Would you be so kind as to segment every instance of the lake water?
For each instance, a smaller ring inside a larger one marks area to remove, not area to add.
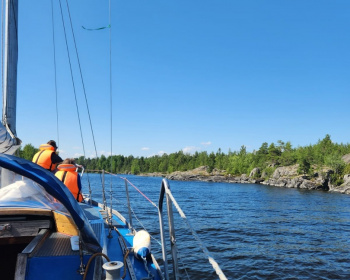
[[[350,196],[342,194],[282,188],[253,184],[238,184],[195,182],[169,181],[170,187],[175,198],[199,236],[228,279],[350,279]],[[198,243],[192,236],[174,208],[176,237],[180,260],[181,279],[219,279],[202,252]],[[134,189],[130,188],[132,207],[142,224],[156,240],[152,240],[152,250],[161,264],[161,253],[159,243],[159,223],[156,208]],[[158,205],[161,178],[125,176],[152,201]],[[128,214],[125,202],[125,186],[123,181],[113,179],[113,204],[126,218]],[[93,196],[98,200],[102,199],[100,188],[93,187]],[[100,181],[100,175],[89,174],[91,185]],[[110,177],[106,177],[107,200],[110,201]],[[87,192],[87,175],[83,177],[83,191]],[[134,227],[142,229],[137,220],[133,218]],[[166,208],[164,203],[164,213]]]

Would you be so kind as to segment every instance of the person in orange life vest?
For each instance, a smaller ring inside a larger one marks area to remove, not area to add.
[[[82,188],[81,184],[80,177],[77,171],[77,167],[74,161],[74,159],[68,159],[70,158],[66,159],[63,162],[57,166],[57,171],[54,175],[65,184],[78,202],[84,201],[81,192],[81,188]]]
[[[50,171],[54,171],[56,168],[57,164],[62,162],[63,161],[61,157],[56,153],[57,148],[58,148],[55,141],[54,140],[50,140],[47,144],[44,144],[40,145],[39,150],[34,156],[32,160],[35,163]]]

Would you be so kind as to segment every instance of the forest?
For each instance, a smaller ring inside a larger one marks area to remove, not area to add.
[[[311,175],[325,167],[332,169],[334,173],[332,181],[337,185],[342,184],[343,174],[350,174],[350,164],[347,164],[341,159],[343,155],[350,153],[350,144],[342,144],[333,143],[330,135],[327,134],[324,138],[319,140],[316,144],[300,147],[293,147],[290,142],[284,142],[280,140],[275,143],[268,143],[264,142],[259,149],[251,152],[247,151],[246,147],[243,144],[238,152],[229,150],[226,154],[220,149],[215,153],[213,152],[209,153],[205,151],[188,154],[181,151],[169,154],[157,155],[149,157],[140,157],[117,155],[107,157],[103,155],[97,158],[86,158],[83,156],[76,158],[76,163],[83,165],[87,171],[93,172],[97,170],[105,170],[112,173],[125,174],[160,173],[167,174],[177,171],[187,171],[202,166],[208,166],[209,172],[215,169],[221,170],[226,174],[230,174],[236,176],[243,174],[249,174],[253,168],[258,167],[266,177],[271,176],[275,169],[280,166],[286,166],[299,164],[298,173]],[[33,155],[39,150],[30,144],[28,144],[19,150],[19,156],[26,159],[31,160]]]

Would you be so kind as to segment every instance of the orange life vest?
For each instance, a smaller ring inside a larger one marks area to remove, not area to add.
[[[52,146],[48,144],[41,144],[39,148],[39,152],[36,153],[31,161],[39,165],[48,170],[53,171],[56,167],[57,164],[53,164],[51,158],[52,153],[56,152],[55,151],[55,148]]]
[[[82,202],[83,198],[78,185],[78,178],[79,174],[76,171],[76,166],[72,164],[61,164],[57,166],[58,170],[55,174],[55,176],[65,184],[78,202]]]

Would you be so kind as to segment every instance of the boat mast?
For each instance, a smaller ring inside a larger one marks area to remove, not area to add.
[[[16,150],[20,147],[21,141],[16,136],[16,106],[17,84],[17,73],[18,51],[18,0],[5,0],[5,43],[1,46],[4,50],[3,55],[3,60],[4,64],[2,66],[3,105],[3,112],[2,121],[0,124],[0,153],[9,154],[14,154]],[[13,179],[10,171],[1,167],[1,188],[11,183]],[[2,16],[4,16],[4,12],[2,10]]]
[[[11,136],[11,138],[16,138],[16,112],[17,78],[18,47],[18,0],[6,0],[5,9],[5,34],[4,55],[3,78],[3,111],[2,122]]]

